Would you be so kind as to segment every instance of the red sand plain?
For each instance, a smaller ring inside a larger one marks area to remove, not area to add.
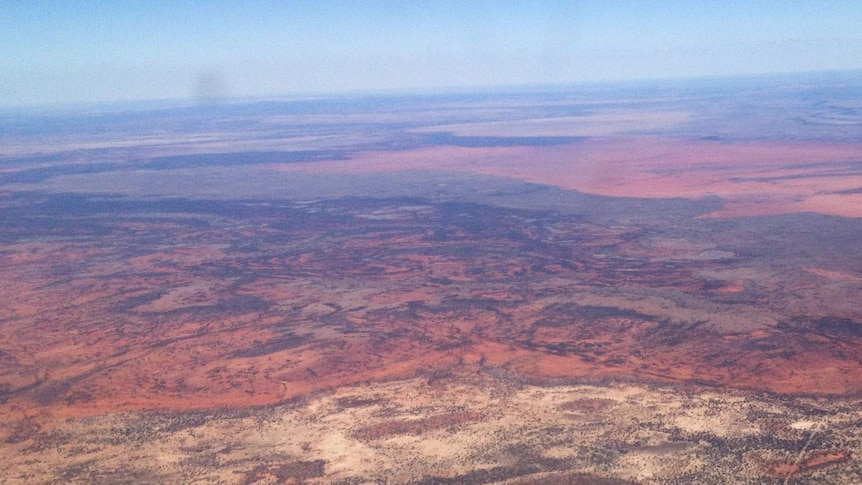
[[[197,229],[159,222],[136,224],[139,232],[113,238],[76,238],[5,247],[0,289],[1,378],[13,393],[0,407],[10,423],[102,414],[127,410],[175,410],[266,405],[345,385],[417,376],[430,379],[491,371],[534,382],[617,379],[755,389],[789,394],[848,395],[862,394],[862,337],[801,327],[790,332],[773,328],[753,330],[744,321],[732,332],[676,326],[663,315],[615,314],[610,303],[598,303],[599,316],[580,315],[578,305],[556,310],[558,302],[571,302],[571,292],[591,292],[594,287],[672,289],[690,293],[745,294],[748,283],[735,277],[709,288],[696,272],[708,263],[693,261],[668,268],[650,258],[668,252],[632,243],[625,227],[615,231],[596,224],[571,225],[568,231],[580,238],[565,249],[569,265],[550,260],[547,246],[529,246],[530,223],[506,211],[476,235],[454,231],[445,242],[425,237],[439,222],[380,221],[373,223],[360,217],[324,227],[333,233],[321,239],[319,231],[289,230],[276,239],[267,219],[224,222],[225,226]],[[853,284],[854,275],[810,267],[801,286],[818,278]],[[634,269],[626,258],[593,258],[598,246],[638,256],[641,265]],[[227,303],[250,295],[275,305],[267,309],[231,308]],[[161,244],[128,254],[140,234],[159,232]],[[252,252],[228,251],[223,241],[252,239],[262,246]],[[344,210],[359,211],[354,201]],[[302,248],[285,252],[286,244]]]
[[[375,151],[359,153],[349,160],[266,166],[272,170],[317,173],[360,173],[405,170],[447,170],[506,177],[607,196],[662,198],[674,197],[695,198],[718,196],[726,200],[726,207],[711,216],[724,217],[810,212],[850,217],[862,217],[862,193],[837,193],[862,188],[862,173],[841,174],[842,168],[834,163],[862,160],[862,145],[830,142],[769,141],[724,142],[656,137],[608,137],[588,139],[575,144],[541,147],[461,147],[449,146],[400,151]]]

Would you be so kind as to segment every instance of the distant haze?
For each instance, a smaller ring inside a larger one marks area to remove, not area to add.
[[[583,82],[851,69],[862,69],[862,3],[857,0],[783,1],[619,1],[607,0],[560,2],[470,1],[233,1],[61,2],[12,0],[4,3],[0,23],[0,106],[79,102],[179,98],[209,101],[238,96],[274,96],[290,94]]]

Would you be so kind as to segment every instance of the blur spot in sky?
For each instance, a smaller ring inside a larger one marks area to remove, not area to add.
[[[195,86],[195,96],[198,102],[202,104],[206,104],[217,103],[223,100],[227,97],[227,93],[224,81],[220,73],[215,70],[205,71],[200,73]]]
[[[862,63],[862,2],[855,0],[668,1],[608,0],[514,2],[510,1],[381,1],[183,1],[152,0],[147,2],[14,1],[5,3],[0,21],[0,105],[175,98],[214,99],[225,96],[266,96],[311,93],[587,82],[807,71],[861,69]]]

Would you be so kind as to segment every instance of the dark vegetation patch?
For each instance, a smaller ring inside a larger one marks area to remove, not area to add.
[[[72,387],[79,382],[119,365],[119,364],[97,366],[87,371],[77,375],[63,379],[38,381],[24,388],[19,388],[15,393],[29,392],[30,397],[39,404],[43,406],[48,406],[52,404],[60,398],[65,396]],[[67,403],[71,397],[66,396]]]
[[[418,481],[412,483],[416,485],[480,485],[500,482],[529,475],[563,470],[569,466],[568,462],[563,460],[538,457],[530,454],[519,459],[517,465],[507,466],[500,466],[487,469],[476,470],[451,477],[441,477],[437,476],[425,477]],[[572,483],[576,485],[586,485],[594,482],[577,482],[553,481],[547,483],[560,484]],[[616,485],[616,482],[608,482],[607,485]],[[528,480],[525,484],[534,482]],[[606,485],[602,481],[599,485]]]
[[[570,401],[563,403],[560,407],[560,409],[567,411],[595,412],[604,410],[614,405],[614,401],[609,399],[597,398],[584,398]]]
[[[489,298],[468,298],[448,297],[443,300],[439,306],[423,306],[428,310],[435,313],[470,311],[480,311],[497,312],[499,308],[506,303],[497,299]]]
[[[126,312],[132,310],[137,307],[157,300],[166,294],[168,290],[155,290],[157,291],[152,291],[136,296],[127,298],[122,300],[115,305],[116,311]]]
[[[589,321],[593,321],[604,318],[625,318],[639,320],[651,320],[656,317],[649,315],[634,311],[617,307],[599,306],[589,306],[579,306],[577,312],[578,315],[583,317]]]
[[[690,433],[676,431],[671,433],[671,440],[677,442],[686,441],[696,443],[700,441],[705,441],[719,449],[734,453],[742,450],[761,449],[769,449],[780,450],[792,453],[798,453],[805,449],[830,448],[830,441],[834,438],[826,433],[816,433],[812,435],[792,439],[783,437],[772,433],[739,437],[722,437],[706,431],[701,431]]]
[[[12,425],[11,430],[5,440],[5,443],[10,444],[16,444],[35,437],[41,429],[41,425],[34,421],[29,419],[21,420]]]
[[[522,465],[524,466],[498,467],[487,469],[476,470],[463,474],[452,477],[426,477],[414,483],[416,485],[479,485],[499,482],[510,479],[540,472],[542,471],[540,467],[533,465]]]
[[[686,341],[690,341],[697,338],[696,329],[708,321],[703,320],[692,322],[674,322],[667,320],[662,320],[659,325],[653,327],[644,332],[642,336],[643,341],[656,345],[676,346],[681,344]]]
[[[255,341],[252,346],[247,348],[238,350],[231,354],[228,358],[244,358],[257,357],[297,347],[307,343],[310,339],[310,335],[297,335],[291,332],[287,332],[281,336],[264,342]]]
[[[111,427],[110,431],[102,438],[107,444],[127,446],[131,444],[139,444],[156,440],[165,435],[199,427],[212,419],[224,419],[240,412],[236,410],[213,410],[210,411],[174,412],[164,411],[146,412],[136,416],[126,415],[124,419]]]
[[[799,332],[812,332],[829,335],[856,337],[862,337],[862,323],[849,318],[830,316],[815,319],[805,318],[795,318],[778,324],[778,328]]]
[[[384,404],[386,401],[380,398],[370,398],[348,397],[336,399],[336,403],[341,409],[346,409],[364,407],[380,404]]]
[[[564,473],[534,478],[523,478],[511,483],[513,485],[636,485],[636,482],[613,478],[609,478],[592,475],[576,473]]]
[[[272,483],[273,479],[277,484],[290,483],[324,476],[326,460],[316,460],[314,461],[295,461],[277,465],[259,465],[247,473],[241,483],[244,485],[249,485],[257,483]]]
[[[434,228],[441,232],[435,236],[435,240],[448,240],[446,233],[452,234],[465,233],[472,235],[482,235],[499,237],[516,241],[521,240],[531,240],[524,232],[524,219],[539,219],[547,217],[548,213],[544,211],[525,209],[514,209],[464,202],[444,202],[436,205],[440,220],[443,224],[443,228]]]
[[[149,470],[136,469],[127,464],[121,465],[114,469],[105,470],[103,464],[100,460],[94,459],[72,465],[64,469],[60,475],[60,479],[49,483],[76,483],[99,484],[158,485],[166,483],[176,483],[176,477],[168,475],[160,475]]]
[[[574,323],[586,321],[592,323],[598,320],[609,318],[622,318],[641,321],[651,321],[656,317],[631,310],[616,307],[585,305],[584,306],[573,303],[567,303],[548,306],[544,309],[541,316],[535,323],[536,326],[553,328],[564,327]]]
[[[21,394],[29,392],[41,385],[43,381],[39,380],[35,380],[34,382],[14,389],[10,383],[0,383],[0,404],[6,403],[11,397]]]
[[[0,404],[3,404],[7,402],[9,398],[13,395],[15,391],[13,389],[12,385],[8,383],[0,383]]]
[[[198,317],[214,317],[230,315],[236,315],[259,312],[263,312],[270,308],[273,304],[270,302],[254,295],[232,295],[227,298],[211,305],[192,305],[165,311],[154,311],[142,312],[142,314],[149,315],[174,316],[188,314]]]
[[[53,380],[44,382],[33,390],[31,394],[32,399],[41,406],[48,406],[52,404],[69,390],[74,383],[76,379],[66,379],[62,380]]]
[[[192,428],[196,428],[204,425],[207,421],[213,417],[212,415],[204,412],[186,412],[182,413],[163,413],[159,415],[163,421],[161,428],[162,432],[173,433]]]
[[[202,307],[208,311],[217,314],[240,314],[256,312],[263,312],[269,309],[274,304],[262,298],[254,295],[239,294],[241,295],[233,295],[226,299],[221,301],[214,305]]]
[[[816,329],[822,332],[829,333],[836,333],[841,335],[845,335],[857,337],[862,337],[862,323],[847,318],[833,317],[831,316],[818,319],[813,322]]]

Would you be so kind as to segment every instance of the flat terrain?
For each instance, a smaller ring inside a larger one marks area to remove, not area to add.
[[[493,483],[526,484],[777,483],[856,483],[860,481],[858,415],[862,405],[862,142],[862,78],[838,74],[820,79],[777,78],[730,82],[439,95],[273,101],[215,106],[143,106],[0,114],[0,464],[7,470],[0,483]]]

